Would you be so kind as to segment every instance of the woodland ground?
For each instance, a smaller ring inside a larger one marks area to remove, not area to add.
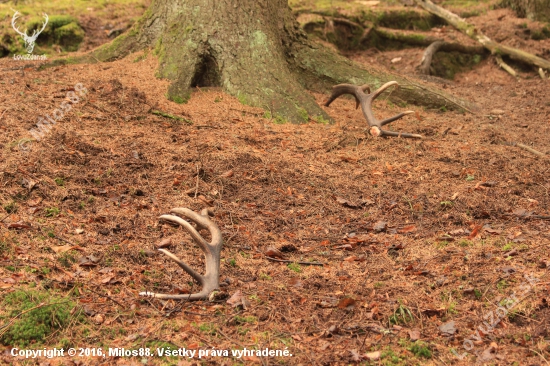
[[[239,364],[338,365],[357,363],[391,365],[428,364],[472,364],[476,359],[493,364],[541,365],[550,363],[549,251],[550,239],[550,161],[505,143],[520,142],[550,155],[550,80],[542,80],[533,70],[523,70],[519,81],[498,68],[491,56],[439,87],[477,103],[482,112],[475,114],[430,110],[408,105],[416,113],[391,125],[394,130],[424,134],[424,140],[370,138],[365,121],[352,100],[338,99],[326,111],[337,123],[276,124],[265,111],[246,106],[217,89],[197,89],[188,104],[176,104],[164,98],[169,82],[155,78],[156,56],[141,52],[113,63],[56,67],[40,71],[8,58],[0,59],[0,199],[2,206],[0,233],[0,324],[17,321],[14,315],[46,301],[76,305],[61,321],[65,325],[47,336],[44,342],[19,348],[92,347],[219,349],[289,349],[293,357],[203,358],[67,358],[39,359],[42,365],[149,364]],[[158,221],[158,216],[177,206],[196,210],[213,205],[226,244],[222,252],[221,280],[230,296],[240,290],[249,304],[244,309],[225,303],[160,301],[139,298],[139,291],[183,293],[195,291],[189,277],[154,249],[162,239],[172,238],[172,251],[199,270],[203,267],[202,254],[183,231]],[[550,40],[536,41],[522,38],[525,19],[516,19],[510,10],[496,9],[473,18],[491,38],[505,33],[504,42],[549,57]],[[76,83],[82,83],[89,92],[66,117],[28,151],[18,149],[39,117],[54,111]],[[350,54],[355,61],[412,76],[423,50],[411,48],[384,52],[368,50]],[[450,351],[464,352],[463,343],[501,305],[509,304],[512,294],[526,288],[524,275],[536,276],[540,282],[524,291],[525,297],[487,334],[480,333],[464,361],[458,361]],[[322,262],[323,266],[268,261],[264,253],[271,247],[279,248],[287,260]],[[375,104],[375,114],[385,118],[405,109],[383,99]],[[25,363],[10,356],[10,343],[4,339],[0,351],[1,363]],[[36,301],[18,308],[15,294],[31,294]],[[156,109],[192,122],[151,114]],[[328,95],[314,94],[320,104]]]

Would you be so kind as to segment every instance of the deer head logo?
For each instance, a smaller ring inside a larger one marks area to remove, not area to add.
[[[27,35],[27,29],[23,32],[19,31],[15,23],[21,14],[17,10],[13,15],[11,24],[13,28],[18,34],[22,36],[25,42],[25,47],[28,53],[32,53],[35,45],[35,42],[38,36],[45,28],[49,20],[48,16],[44,12],[43,16],[45,20],[41,29],[39,30],[34,30],[31,36]]]

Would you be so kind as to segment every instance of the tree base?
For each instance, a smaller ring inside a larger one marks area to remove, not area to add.
[[[167,93],[169,99],[178,103],[184,103],[189,99],[191,90],[196,87],[219,86],[227,93],[238,98],[241,103],[269,110],[272,116],[279,120],[303,123],[311,120],[330,120],[329,116],[317,105],[314,99],[305,89],[326,93],[335,84],[349,83],[357,85],[368,84],[373,88],[378,88],[388,81],[397,81],[402,88],[390,94],[390,100],[438,108],[469,110],[475,109],[473,105],[443,92],[414,82],[404,77],[373,70],[365,70],[347,59],[318,44],[311,42],[295,20],[285,0],[271,0],[267,1],[243,0],[237,6],[229,2],[219,2],[207,9],[204,1],[190,0],[176,6],[169,1],[154,1],[144,15],[130,31],[85,56],[69,62],[102,62],[114,60],[145,48],[153,48],[159,59],[158,76],[172,81]]]

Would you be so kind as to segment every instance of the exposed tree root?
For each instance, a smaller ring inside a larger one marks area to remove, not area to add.
[[[515,48],[500,44],[492,40],[479,31],[474,25],[470,24],[455,14],[435,4],[429,0],[415,0],[417,4],[429,12],[446,20],[449,24],[478,42],[486,48],[493,54],[497,54],[506,55],[513,59],[545,69],[550,70],[550,62],[544,59],[532,54]]]
[[[430,70],[433,57],[439,51],[453,52],[454,51],[470,54],[484,54],[484,47],[475,47],[467,46],[457,43],[449,43],[442,40],[436,40],[428,46],[424,53],[420,64],[417,69],[420,74],[429,75],[431,74]]]

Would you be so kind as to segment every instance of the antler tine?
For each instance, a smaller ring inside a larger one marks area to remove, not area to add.
[[[43,24],[42,28],[39,30],[35,29],[31,38],[38,37],[39,33],[40,35],[47,25],[49,18],[47,14],[43,13],[43,17],[45,18],[45,22]]]
[[[168,221],[173,222],[182,226],[187,230],[192,237],[197,243],[203,252],[208,252],[208,243],[198,232],[190,223],[177,216],[173,215],[161,215],[159,219]]]
[[[212,209],[210,208],[206,208],[202,210],[201,215],[195,212],[186,208],[174,208],[170,212],[184,216],[196,223],[198,228],[200,229],[204,228],[209,230],[212,236],[211,243],[215,243],[222,240],[221,232],[214,222],[210,221],[209,215]]]
[[[159,219],[170,221],[178,224],[182,226],[188,231],[205,255],[205,274],[201,275],[172,253],[165,249],[158,249],[175,262],[196,281],[202,286],[202,290],[198,293],[177,295],[167,294],[160,294],[146,291],[138,294],[142,296],[167,299],[203,300],[212,295],[214,291],[219,289],[220,254],[223,244],[223,240],[221,231],[218,227],[209,217],[211,209],[203,209],[200,214],[186,208],[176,208],[170,211],[175,214],[179,214],[195,222],[199,228],[206,228],[210,231],[212,238],[210,243],[206,241],[190,223],[175,215],[162,215]]]
[[[390,136],[408,138],[414,138],[421,139],[423,138],[422,135],[408,133],[392,131],[385,130],[381,130],[381,136]]]
[[[22,36],[26,36],[26,29],[24,33],[19,30],[15,23],[17,19],[18,19],[21,14],[17,11],[16,11],[13,16],[12,19],[12,26],[15,31]]]
[[[200,284],[203,285],[204,281],[204,277],[198,273],[175,255],[169,251],[165,249],[157,249],[161,252],[166,255],[175,262],[194,279]]]
[[[371,95],[373,100],[375,99],[382,94],[385,90],[394,85],[396,85],[396,90],[399,86],[399,84],[395,81],[391,81],[384,84],[379,88],[372,93]]]
[[[356,86],[351,84],[338,84],[332,88],[332,93],[328,100],[323,104],[327,107],[337,98],[344,94],[350,94],[354,96],[356,101],[356,109],[360,103],[360,95],[366,95],[362,89],[365,85],[361,87]],[[370,91],[370,87],[366,86],[369,91]]]
[[[389,118],[380,121],[380,126],[383,126],[392,122],[405,116],[406,115],[411,114],[416,112],[412,111],[406,111],[399,114]]]

